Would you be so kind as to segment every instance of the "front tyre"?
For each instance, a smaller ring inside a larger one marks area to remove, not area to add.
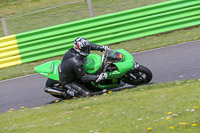
[[[146,67],[142,65],[140,65],[137,69],[129,71],[123,78],[123,81],[129,84],[134,85],[138,85],[145,84],[149,83],[152,79],[152,72]]]

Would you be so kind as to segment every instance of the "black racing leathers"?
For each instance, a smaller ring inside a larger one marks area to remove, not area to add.
[[[80,55],[72,48],[73,49],[68,50],[63,57],[61,64],[59,67],[59,77],[61,84],[63,87],[67,84],[69,84],[77,80],[78,79],[80,79],[80,81],[85,83],[93,81],[96,81],[98,77],[98,75],[91,75],[86,73],[83,66],[84,64],[84,57]],[[90,44],[91,46],[91,50],[95,50],[104,51],[103,46],[101,46],[94,44]]]

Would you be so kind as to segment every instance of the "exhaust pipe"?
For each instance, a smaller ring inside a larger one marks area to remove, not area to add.
[[[65,92],[60,91],[47,87],[48,88],[44,88],[44,90],[47,94],[48,93],[55,95],[59,95],[64,96],[65,94]]]

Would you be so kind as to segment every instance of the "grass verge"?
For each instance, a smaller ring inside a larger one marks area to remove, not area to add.
[[[87,0],[53,0],[49,1],[45,0],[1,0],[0,3],[0,17],[7,17],[6,21],[8,29],[9,34],[14,34],[46,27],[64,23],[83,19],[88,18],[90,17],[89,8],[88,10]],[[92,0],[95,14],[95,16],[116,12],[139,7],[167,1],[168,0],[154,0],[148,1],[134,0],[125,0],[127,1],[121,0]],[[32,14],[29,13],[31,13],[40,10],[45,9],[47,8],[51,8],[51,10],[46,10]],[[3,30],[1,26],[0,27],[0,36],[3,36]],[[76,1],[80,1],[80,2],[73,4],[65,5],[65,4],[69,3],[78,2]],[[51,7],[55,7],[58,6],[57,8],[53,8]],[[60,6],[60,5],[64,5],[64,6]],[[26,14],[31,14],[29,15]]]
[[[151,131],[155,133],[167,133],[171,132],[182,133],[197,133],[200,129],[200,98],[200,80],[188,80],[184,81],[180,81],[161,84],[140,86],[136,88],[99,96],[86,98],[74,99],[70,101],[66,101],[36,108],[26,108],[22,110],[12,111],[6,113],[0,114],[0,132],[21,133],[33,133],[37,132],[52,133],[58,132],[63,133],[125,133],[123,132],[132,133],[130,132],[139,133],[146,133]]]
[[[168,46],[171,45],[179,43],[187,42],[196,40],[200,40],[200,35],[199,37],[200,31],[200,26],[197,26],[193,27],[184,29],[157,35],[132,40],[112,45],[111,44],[111,48],[116,49],[120,49],[122,48],[126,50],[131,53],[142,51],[146,50],[151,49]],[[58,56],[56,57],[50,58],[34,62],[24,64],[10,67],[1,69],[0,70],[1,71],[0,80],[3,80],[26,75],[35,73],[34,68],[34,67],[38,65],[52,60],[59,59],[59,60],[62,59],[62,56]]]

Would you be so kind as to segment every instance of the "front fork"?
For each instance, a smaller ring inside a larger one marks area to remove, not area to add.
[[[140,65],[139,63],[135,62],[134,67],[132,69],[133,71],[138,69]]]
[[[143,77],[138,77],[138,74],[137,76],[132,73],[130,73],[129,76],[136,81],[142,81],[143,79]],[[134,66],[131,71],[134,72],[134,70],[137,74],[138,71],[137,71],[139,68],[140,64],[136,62],[135,62]]]

